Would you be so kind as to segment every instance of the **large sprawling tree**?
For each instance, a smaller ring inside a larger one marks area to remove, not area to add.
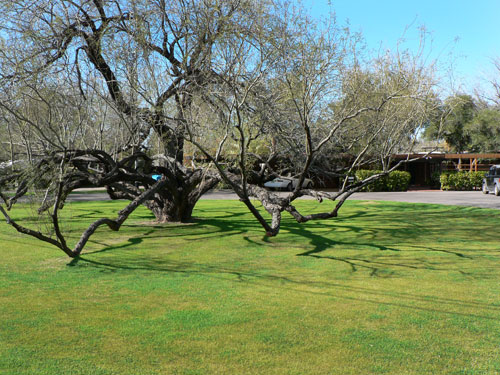
[[[152,211],[158,221],[188,221],[199,197],[223,179],[237,194],[270,236],[279,233],[282,212],[289,212],[298,222],[333,218],[350,195],[372,181],[398,167],[392,160],[394,153],[410,153],[420,129],[434,113],[437,101],[432,66],[426,66],[418,53],[399,52],[370,57],[359,48],[359,37],[336,25],[335,20],[313,21],[285,2],[245,0],[64,0],[0,1],[0,132],[4,133],[3,156],[11,161],[0,176],[1,212],[17,230],[56,245],[70,256],[79,255],[89,238],[101,224],[117,231],[133,210],[143,203]],[[58,214],[71,190],[84,186],[105,187],[112,198],[128,199],[131,203],[113,219],[103,218],[91,224],[74,246],[69,244],[60,228]],[[35,231],[12,220],[7,212],[29,189],[42,193],[38,211],[49,216],[53,229],[51,234]],[[336,194],[301,188],[307,176],[328,173],[342,176],[367,163],[381,165],[383,174],[349,184],[347,179]],[[287,173],[299,179],[295,189],[285,198],[262,188],[262,181]],[[292,203],[303,194],[334,202],[322,213],[300,213]],[[269,219],[257,209],[251,198],[258,200],[269,214]],[[8,195],[2,187],[16,185],[17,191]]]

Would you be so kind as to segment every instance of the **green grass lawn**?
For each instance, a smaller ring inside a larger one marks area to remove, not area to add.
[[[286,216],[282,231],[277,238],[268,238],[238,201],[201,201],[193,214],[198,218],[191,224],[154,225],[148,210],[138,210],[117,234],[102,228],[90,241],[81,259],[72,262],[60,250],[20,235],[3,223],[0,227],[0,374],[142,374],[500,374],[500,211],[432,205],[379,202],[348,202],[337,219],[298,225]],[[75,239],[85,224],[122,206],[123,202],[72,203],[63,210],[74,217],[65,224]],[[315,202],[301,201],[296,205],[315,207]],[[30,215],[28,209],[19,215]]]

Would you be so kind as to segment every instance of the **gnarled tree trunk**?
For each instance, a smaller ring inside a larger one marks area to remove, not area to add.
[[[201,178],[201,172],[197,178],[188,178],[187,181],[182,179],[175,181],[169,181],[168,186],[155,194],[153,198],[145,202],[145,206],[154,214],[157,221],[161,223],[166,222],[191,222],[193,210],[200,197],[205,193],[211,189],[221,180],[215,175],[203,178]]]

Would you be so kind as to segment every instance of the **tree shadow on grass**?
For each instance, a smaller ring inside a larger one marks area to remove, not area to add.
[[[146,236],[149,239],[165,239],[166,242],[169,238],[189,238],[190,241],[196,242],[200,242],[224,235],[244,235],[245,233],[258,231],[261,227],[255,220],[241,220],[240,216],[245,216],[247,213],[226,213],[223,220],[222,218],[202,218],[194,217],[191,221],[184,223],[156,223],[152,221],[148,223],[146,227],[144,223],[140,224],[132,223],[125,223],[121,230],[121,234],[125,231],[133,232],[137,235],[128,238],[126,243],[121,243],[117,245],[110,245],[93,237],[88,242],[98,244],[105,247],[101,249],[92,251],[84,251],[84,254],[93,254],[114,251],[133,246],[141,243]],[[147,218],[151,219],[154,217],[150,216]]]
[[[301,273],[290,274],[285,270],[272,273],[242,266],[214,264],[166,259],[163,254],[156,255],[151,252],[139,256],[122,256],[120,252],[128,248],[133,249],[143,242],[144,236],[167,240],[172,237],[185,237],[194,244],[218,236],[241,236],[248,244],[265,246],[273,241],[264,235],[259,242],[255,234],[261,231],[260,225],[248,217],[246,212],[233,212],[207,210],[210,217],[187,224],[171,224],[148,227],[146,231],[140,231],[145,226],[138,224],[129,224],[136,234],[123,243],[85,254],[71,261],[68,265],[90,267],[106,272],[123,272],[180,274],[187,277],[198,275],[223,281],[247,284],[251,287],[267,288],[274,291],[277,287],[294,293],[320,297],[325,297],[372,304],[376,306],[384,305],[412,311],[417,310],[439,314],[499,321],[500,306],[490,304],[479,301],[428,295],[396,290],[384,290],[353,286],[348,281],[344,283],[313,278]],[[413,218],[401,214],[395,220],[406,224],[403,233],[396,228],[369,227],[350,223],[360,218],[374,220],[394,219],[392,212],[386,216],[382,213],[375,214],[359,211],[334,220],[345,230],[352,234],[352,240],[342,239],[336,232],[338,228],[329,222],[316,222],[311,225],[298,224],[288,217],[284,222],[284,228],[292,235],[304,239],[309,249],[295,254],[300,257],[309,257],[322,261],[332,261],[344,263],[350,267],[351,272],[366,271],[372,277],[392,277],[399,269],[456,272],[469,277],[484,278],[484,272],[470,269],[475,260],[466,253],[430,247],[418,242],[424,223],[413,223]],[[366,240],[367,236],[387,238],[393,235],[395,245],[388,245]],[[433,261],[431,257],[411,255],[416,252],[439,253],[447,257]],[[106,252],[117,252],[115,257],[97,260],[88,256]],[[366,248],[366,254],[358,252],[348,256],[344,250]],[[425,217],[426,223],[440,216],[436,214]],[[398,247],[397,242],[405,238],[405,247]],[[395,255],[410,254],[411,258],[401,259]],[[165,231],[168,227],[175,230]]]
[[[335,234],[335,229],[322,224],[315,223],[312,227],[290,222],[286,229],[295,236],[306,239],[311,247],[307,250],[297,253],[296,256],[341,262],[349,266],[352,272],[356,272],[360,269],[368,270],[370,276],[385,277],[390,277],[396,273],[396,269],[403,268],[417,270],[421,269],[437,271],[451,271],[443,258],[433,262],[432,257],[416,257],[411,253],[439,253],[449,255],[455,258],[450,262],[454,264],[461,260],[470,260],[474,258],[467,253],[446,249],[438,248],[422,244],[421,238],[425,224],[420,223],[406,213],[402,214],[395,220],[393,210],[385,214],[381,211],[373,211],[369,214],[360,210],[356,213],[335,218],[335,222],[340,225],[343,230],[352,233],[351,240],[346,240]],[[370,220],[375,220],[375,224],[394,221],[403,225],[395,228],[387,227],[381,225],[355,225],[351,223],[361,218],[363,221]],[[347,256],[344,250],[357,249],[367,249],[366,253]],[[391,244],[385,244],[379,238],[391,238]],[[417,215],[421,217],[423,213],[423,207],[417,207]],[[426,223],[435,219],[432,212],[431,218],[426,217],[424,221]],[[393,257],[388,253],[394,253],[399,255]],[[399,242],[403,242],[403,246],[397,246]],[[402,255],[408,258],[401,259]],[[367,237],[373,238],[371,242]],[[412,242],[417,245],[407,244]]]
[[[233,267],[226,267],[210,264],[174,261],[160,258],[138,259],[128,259],[126,263],[98,261],[83,257],[72,260],[71,265],[76,266],[81,263],[87,267],[94,267],[105,272],[156,272],[172,274],[181,274],[187,277],[195,275],[216,279],[226,282],[230,281],[247,284],[251,287],[258,287],[275,290],[278,286],[281,290],[312,296],[333,298],[357,302],[368,303],[377,306],[381,305],[414,311],[421,311],[454,316],[500,321],[500,305],[494,305],[478,301],[459,299],[390,290],[373,289],[366,287],[361,287],[330,281],[320,281],[299,276],[295,276],[263,273],[253,270],[244,270]],[[467,309],[474,309],[478,313],[470,313]]]
[[[258,223],[250,218],[246,212],[220,210],[198,210],[197,214],[210,216],[202,219],[195,219],[189,224],[163,224],[150,227],[135,223],[126,224],[136,235],[129,238],[123,243],[109,246],[97,251],[87,252],[82,256],[71,261],[69,266],[93,267],[105,272],[161,272],[188,276],[198,275],[270,288],[283,288],[299,293],[340,298],[407,309],[499,320],[491,314],[499,315],[500,307],[476,301],[422,295],[397,291],[385,291],[356,287],[328,281],[320,281],[306,276],[271,274],[238,266],[174,261],[164,258],[163,254],[146,253],[139,256],[120,256],[121,250],[138,248],[145,237],[167,241],[173,237],[181,237],[193,242],[193,246],[202,241],[221,236],[241,236],[248,244],[266,246],[275,242],[265,235],[260,240],[254,235],[262,230]],[[394,211],[369,213],[359,210],[329,222],[296,223],[290,218],[284,219],[283,229],[289,232],[291,237],[303,239],[307,250],[296,253],[297,257],[309,257],[318,261],[337,262],[347,265],[352,273],[363,271],[371,277],[389,278],[400,275],[401,270],[411,271],[426,270],[434,272],[456,272],[468,278],[485,279],[490,271],[484,267],[473,270],[474,259],[469,253],[427,246],[420,239],[423,226],[440,218],[441,213],[432,213],[423,218],[422,222],[415,221],[413,216],[402,213],[395,218]],[[365,220],[376,220],[375,224],[389,220],[404,224],[404,228],[394,228],[377,225],[363,225]],[[117,256],[100,261],[88,256],[115,251]],[[351,239],[336,232],[339,228],[352,234]],[[470,308],[478,310],[478,314],[470,314],[460,310]],[[376,239],[380,238],[392,238],[390,245]],[[442,254],[435,261],[429,253]],[[417,209],[417,216],[422,216],[426,213]],[[404,239],[404,246],[397,245]],[[363,224],[355,223],[362,218]],[[371,236],[373,241],[366,239]]]
[[[394,220],[394,211],[374,210],[370,212],[358,210],[352,213],[336,218],[334,222],[315,222],[311,225],[298,224],[291,218],[284,218],[283,226],[291,235],[306,240],[309,250],[298,252],[296,256],[314,258],[320,260],[341,262],[349,266],[352,273],[362,269],[368,271],[370,276],[387,278],[396,274],[398,269],[444,271],[456,271],[474,278],[472,273],[455,269],[447,266],[446,260],[433,261],[431,257],[419,256],[407,256],[412,253],[440,253],[452,256],[461,260],[473,260],[471,256],[466,253],[423,245],[408,245],[408,241],[418,241],[422,231],[422,226],[406,214],[397,219],[398,224],[406,222],[405,228],[381,228],[350,224],[354,221],[371,219],[379,221]],[[149,226],[148,230],[117,245],[108,245],[100,250],[86,252],[86,254],[94,254],[120,250],[139,245],[144,237],[167,240],[172,237],[184,237],[194,243],[222,236],[241,236],[246,242],[256,245],[270,243],[270,238],[264,235],[259,243],[247,233],[256,233],[263,228],[244,211],[220,209],[198,209],[196,213],[208,216],[202,219],[195,218],[188,224],[162,224]],[[396,245],[381,244],[376,237],[389,237],[396,240],[400,238],[405,240],[404,250]],[[334,232],[340,227],[352,234],[353,240],[347,241],[340,238]],[[366,254],[346,255],[344,249],[367,249]],[[126,224],[125,226],[137,232],[144,228],[144,224]],[[384,254],[391,251],[408,257],[403,259]],[[416,207],[417,216],[425,215],[424,207]],[[371,241],[361,238],[369,235],[375,239]],[[450,262],[455,266],[457,259]],[[431,212],[432,221],[435,213]],[[332,227],[332,223],[339,224]]]
[[[459,252],[422,245],[404,245],[405,251],[398,247],[378,244],[374,241],[370,242],[354,241],[345,241],[332,239],[322,235],[318,235],[302,226],[295,226],[288,229],[295,235],[308,239],[312,249],[296,254],[296,256],[310,257],[318,259],[331,260],[345,263],[350,266],[352,272],[356,272],[360,268],[368,270],[371,276],[389,277],[396,272],[389,268],[396,267],[412,269],[421,269],[446,271],[450,269],[443,267],[443,261],[435,262],[425,258],[413,258],[410,262],[407,258],[406,263],[381,261],[380,256],[381,252],[409,253],[411,251],[445,253],[460,258],[472,260],[471,256]],[[359,256],[351,257],[336,255],[322,255],[323,252],[340,248],[355,248],[361,247],[372,250],[363,257]],[[372,253],[374,249],[377,253]]]

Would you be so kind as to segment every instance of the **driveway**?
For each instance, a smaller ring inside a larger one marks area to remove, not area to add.
[[[375,192],[371,193],[367,192],[357,193],[353,194],[349,199],[356,200],[367,200],[390,201],[417,203],[423,203],[466,206],[488,208],[500,209],[500,198],[490,194],[486,195],[479,191],[449,191],[427,190],[425,191],[389,192]],[[228,190],[211,191],[204,195],[202,199],[237,199],[237,195]],[[313,199],[310,196],[303,199]]]
[[[492,194],[485,195],[478,191],[447,191],[430,190],[426,191],[388,192],[362,193],[356,193],[349,199],[358,200],[395,201],[399,202],[424,203],[467,206],[486,208],[500,209],[500,197],[497,197]],[[109,200],[107,194],[100,192],[84,193],[86,192],[74,192],[69,197],[69,201],[80,201]],[[217,200],[228,199],[239,199],[231,190],[214,190],[204,195],[201,199],[213,199]],[[311,199],[313,198],[307,197],[303,199]]]
[[[418,191],[396,192],[359,193],[354,194],[350,199],[363,200],[376,200],[389,201],[438,204],[468,206],[486,208],[500,209],[500,198],[492,194],[486,195],[479,191]]]

